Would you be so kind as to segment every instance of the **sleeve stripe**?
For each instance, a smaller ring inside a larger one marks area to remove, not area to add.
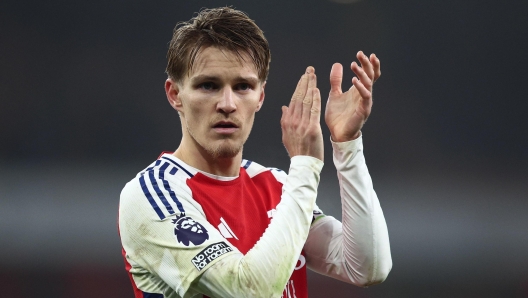
[[[187,174],[190,176],[188,177],[193,177],[194,175],[192,174],[182,166],[176,162],[172,160],[171,159],[164,156],[165,157],[161,157],[164,159],[174,164],[181,169]]]
[[[186,212],[185,211],[182,204],[181,203],[174,192],[170,187],[169,182],[165,179],[164,175],[167,168],[170,164],[168,163],[164,163],[160,170],[159,174],[159,178],[163,183],[165,189],[169,194],[171,198],[177,206],[179,211],[182,213]],[[175,214],[171,207],[170,211],[168,212],[172,211],[173,212],[170,214]],[[169,172],[172,173],[172,170]]]
[[[154,165],[148,168],[140,174],[139,181],[144,194],[161,221],[169,215],[175,214],[173,207],[166,197],[165,190],[181,213],[185,213],[183,206],[172,189],[170,187],[169,183],[165,178],[165,173],[171,164],[164,162],[160,168],[161,160],[157,160]],[[161,202],[169,214],[166,214],[158,204]],[[158,178],[155,177],[155,170],[158,169]],[[169,174],[176,171],[172,168]],[[161,183],[163,186],[163,190],[159,188]],[[147,175],[148,180],[144,179]]]
[[[164,296],[162,294],[152,293],[142,292],[143,294],[143,298],[163,298]]]
[[[175,213],[171,206],[160,189],[154,175],[154,170],[152,169],[148,171],[149,173],[149,177],[152,185],[158,197],[161,201],[167,210],[169,214],[173,214]],[[162,176],[163,171],[167,168],[168,164],[164,162],[164,164],[160,169],[160,176]]]
[[[142,173],[140,178],[139,179],[141,186],[142,189],[146,197],[160,218],[161,219],[165,218],[165,216],[159,207],[150,193],[146,185],[144,177],[144,173]]]

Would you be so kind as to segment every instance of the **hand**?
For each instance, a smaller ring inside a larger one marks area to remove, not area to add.
[[[314,157],[323,161],[324,155],[322,132],[320,125],[321,105],[321,98],[319,90],[316,86],[316,77],[314,67],[308,67],[305,74],[301,78],[292,97],[289,107],[283,106],[282,111],[281,125],[282,129],[282,140],[290,156],[305,155]]]
[[[341,86],[343,74],[343,68],[341,64],[335,63],[332,67],[330,74],[330,82],[331,88],[325,112],[325,121],[330,131],[333,142],[343,142],[355,139],[360,136],[360,131],[370,114],[372,106],[372,87],[374,83],[381,75],[379,59],[372,53],[369,58],[360,51],[356,56],[361,64],[361,68],[356,62],[352,62],[351,69],[357,75],[352,80],[353,85],[347,92],[342,93]]]

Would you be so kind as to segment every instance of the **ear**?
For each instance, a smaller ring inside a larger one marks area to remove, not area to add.
[[[265,91],[266,81],[262,83],[261,88],[261,92],[259,100],[256,111],[257,113],[260,110],[263,104],[265,96]]]
[[[177,83],[172,80],[172,79],[168,78],[165,83],[165,89],[166,95],[170,105],[176,110],[179,112],[183,111],[182,110],[182,102],[180,96],[179,87]]]

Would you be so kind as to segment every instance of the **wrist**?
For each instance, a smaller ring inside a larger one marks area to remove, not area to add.
[[[346,142],[358,139],[361,135],[361,131],[357,131],[356,133],[348,135],[342,135],[336,136],[338,135],[331,134],[331,141],[337,143]]]

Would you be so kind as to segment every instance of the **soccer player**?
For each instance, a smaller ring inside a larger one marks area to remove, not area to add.
[[[341,89],[343,70],[341,64],[334,64],[330,73],[331,90],[325,112],[325,120],[331,133],[334,160],[340,184],[343,223],[323,213],[316,205],[317,189],[323,162],[323,139],[320,125],[321,101],[314,68],[309,66],[301,77],[288,106],[282,106],[282,140],[292,161],[287,173],[242,158],[242,147],[250,133],[255,115],[263,105],[270,58],[269,47],[262,31],[242,12],[229,8],[202,10],[190,21],[176,26],[169,49],[165,89],[169,104],[179,113],[182,129],[181,143],[174,153],[165,153],[126,184],[121,194],[119,213],[119,227],[126,267],[132,282],[136,297],[188,297],[204,295],[217,297],[307,297],[306,268],[358,286],[368,286],[382,282],[387,277],[392,265],[386,224],[365,163],[360,129],[371,112],[373,83],[380,75],[380,62],[375,55],[365,56],[361,51],[356,55],[360,63],[352,62],[351,69],[356,75],[352,81],[353,87],[343,93]]]

